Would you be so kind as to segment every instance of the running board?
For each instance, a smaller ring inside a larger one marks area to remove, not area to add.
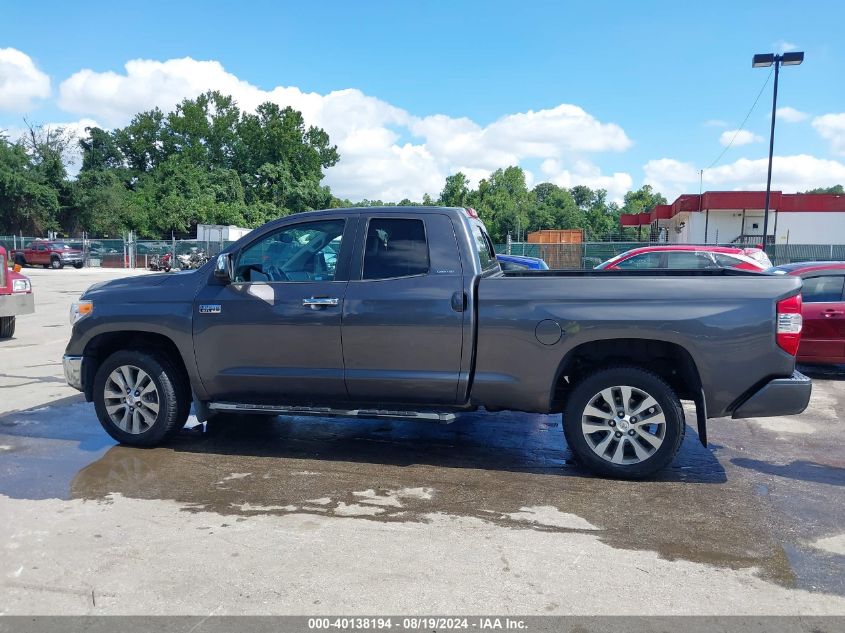
[[[434,412],[380,409],[343,409],[327,407],[287,406],[252,404],[225,402],[209,402],[208,407],[211,411],[234,413],[255,413],[281,415],[297,415],[343,417],[382,418],[434,422],[441,424],[449,424],[455,421],[457,414],[446,412]]]

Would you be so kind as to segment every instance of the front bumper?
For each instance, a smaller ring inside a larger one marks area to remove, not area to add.
[[[34,313],[34,295],[31,293],[25,293],[21,292],[8,295],[0,295],[0,317],[7,317]]]
[[[75,356],[63,355],[63,365],[66,382],[70,386],[80,391],[84,391],[83,374],[82,370],[84,357],[80,356]]]
[[[734,410],[732,415],[733,419],[744,418],[778,416],[792,415],[802,413],[808,406],[812,390],[812,383],[810,379],[799,372],[794,371],[791,377],[771,380],[748,398]]]

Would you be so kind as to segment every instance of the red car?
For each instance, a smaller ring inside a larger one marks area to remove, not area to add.
[[[826,364],[845,364],[845,282],[845,262],[805,262],[782,265],[770,270],[775,273],[799,276],[803,279],[802,300],[803,332],[797,356],[798,362]]]
[[[0,339],[9,338],[14,334],[17,315],[28,314],[34,312],[34,304],[31,284],[28,278],[14,270],[8,269],[7,254],[5,248],[0,245]]]
[[[31,265],[41,265],[46,268],[60,269],[67,265],[71,265],[77,268],[82,268],[84,264],[84,256],[82,251],[60,241],[41,240],[39,239],[27,244],[24,248],[13,251],[13,261],[20,266]]]
[[[598,265],[595,269],[606,270],[656,269],[696,269],[729,268],[761,272],[769,269],[772,265],[765,252],[758,248],[750,248],[686,245],[667,245],[636,248],[625,252]]]

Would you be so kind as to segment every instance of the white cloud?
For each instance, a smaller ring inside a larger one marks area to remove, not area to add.
[[[776,110],[777,120],[792,123],[802,122],[808,118],[808,114],[786,105],[785,107],[781,107]]]
[[[837,154],[845,155],[845,113],[831,113],[816,117],[812,120],[812,125],[821,136],[830,143],[831,151]]]
[[[791,42],[784,40],[779,40],[773,43],[773,48],[780,54],[797,50],[798,46]]]
[[[722,146],[726,147],[730,145],[735,146],[740,146],[762,141],[762,137],[758,136],[747,130],[727,130],[720,135],[719,142]]]
[[[559,160],[547,159],[541,165],[541,171],[544,175],[546,181],[551,182],[559,186],[568,188],[578,185],[584,185],[594,189],[605,189],[608,193],[608,198],[612,201],[621,202],[626,192],[633,188],[633,179],[630,174],[623,172],[616,172],[610,175],[603,175],[598,167],[587,161],[576,161],[571,169],[564,167]]]
[[[0,110],[4,110],[16,112],[25,112],[31,108],[34,100],[47,97],[50,93],[50,78],[38,68],[30,57],[24,53],[14,48],[0,48]]]
[[[845,164],[835,160],[823,159],[804,154],[788,156],[774,156],[773,163],[772,189],[787,192],[793,192],[845,182]],[[765,190],[768,158],[752,159],[743,158],[732,163],[703,171],[704,190]],[[697,193],[699,185],[699,171],[694,165],[669,158],[650,161],[644,165],[645,183],[653,186],[671,200],[683,193]]]
[[[709,119],[704,121],[703,125],[708,127],[712,127],[723,128],[728,126],[728,123],[722,120],[718,119]]]
[[[125,65],[125,73],[80,70],[61,83],[59,105],[67,111],[99,119],[109,126],[125,125],[136,112],[158,106],[166,111],[183,99],[197,96],[207,90],[217,90],[235,97],[241,107],[250,110],[267,100],[301,110],[307,122],[325,128],[341,154],[341,163],[327,171],[327,182],[339,197],[397,200],[407,197],[418,201],[425,192],[437,195],[447,174],[461,169],[475,182],[497,169],[529,159],[553,159],[562,163],[555,176],[581,173],[572,166],[586,154],[623,151],[632,145],[621,126],[600,121],[576,105],[562,104],[552,108],[507,115],[484,127],[467,118],[455,118],[438,114],[420,117],[354,89],[338,90],[327,94],[305,93],[294,87],[277,87],[265,91],[227,72],[219,62],[184,58],[164,61],[132,60]],[[607,182],[617,189],[627,175],[602,176],[595,166],[583,175],[595,182]]]

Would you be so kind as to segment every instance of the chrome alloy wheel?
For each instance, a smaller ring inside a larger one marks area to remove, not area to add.
[[[642,462],[650,458],[662,445],[666,432],[666,421],[661,407],[651,395],[639,388],[628,386],[614,386],[602,390],[591,398],[583,411],[581,425],[583,434],[590,448],[601,458],[614,464],[628,465]]]
[[[117,367],[109,376],[104,387],[104,405],[110,419],[121,431],[132,434],[139,434],[145,432],[155,423],[159,410],[159,395],[153,379],[140,368],[130,365]]]

